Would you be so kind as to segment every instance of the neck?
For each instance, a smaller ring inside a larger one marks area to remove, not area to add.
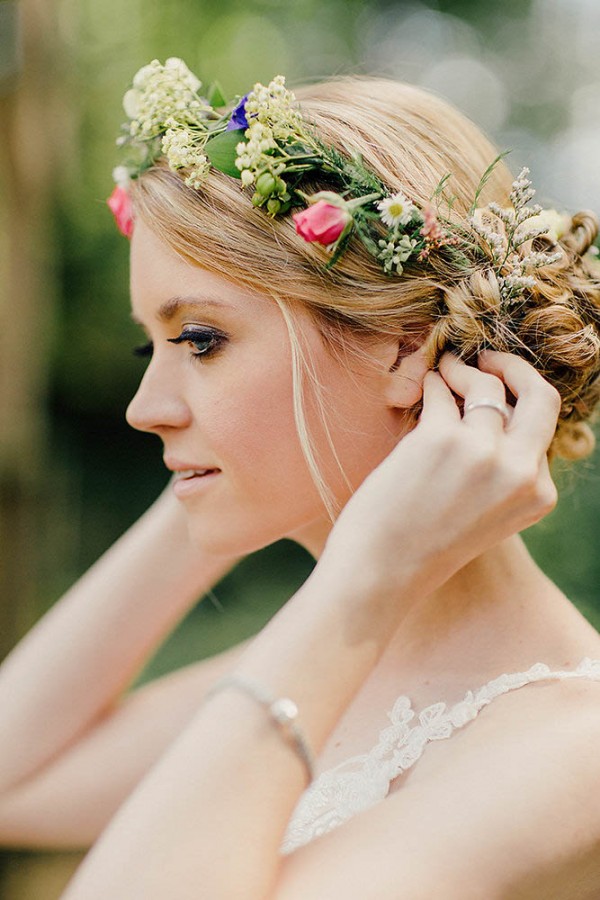
[[[385,653],[383,667],[393,677],[407,683],[416,675],[418,683],[430,679],[448,685],[447,690],[453,695],[505,672],[522,671],[537,662],[547,663],[552,668],[570,667],[580,661],[581,647],[592,641],[591,628],[559,589],[539,568],[531,557],[519,535],[514,535],[486,552],[459,571],[445,584],[411,609],[392,638]]]
[[[524,592],[539,591],[541,584],[556,589],[532,559],[519,535],[515,534],[478,557],[460,570],[412,611],[405,621],[422,616],[432,625],[446,629],[451,626],[453,621],[474,615],[480,616],[486,608],[493,609],[510,602],[519,604]],[[332,527],[331,521],[322,519],[288,537],[304,547],[318,561]]]
[[[460,570],[443,585],[411,609],[398,630],[404,646],[417,656],[434,654],[438,648],[450,649],[453,657],[461,647],[471,656],[478,653],[483,660],[502,646],[516,641],[526,618],[537,612],[541,602],[548,602],[549,595],[556,596],[560,593],[541,571],[530,556],[520,536],[515,535],[482,554]],[[482,640],[482,635],[488,635],[488,640]]]
[[[516,671],[527,662],[545,661],[563,664],[565,634],[558,628],[544,629],[544,623],[565,620],[565,627],[570,627],[572,607],[562,593],[544,574],[531,557],[520,535],[514,535],[477,557],[434,592],[415,604],[407,613],[390,642],[384,657],[399,670],[439,672],[455,669],[458,678],[460,673],[477,672],[487,669],[502,671],[512,665]],[[299,541],[318,559],[329,530],[324,524],[321,534],[312,533],[310,541]]]

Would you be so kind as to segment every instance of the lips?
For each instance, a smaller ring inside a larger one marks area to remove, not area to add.
[[[175,480],[188,480],[197,477],[201,477],[221,470],[214,468],[206,469],[192,469],[174,470],[174,476]]]
[[[194,462],[177,459],[173,457],[165,456],[164,461],[167,468],[173,473],[172,488],[176,496],[182,500],[203,492],[221,472],[219,467],[199,465]]]
[[[196,477],[220,471],[218,467],[201,464],[197,464],[195,461],[179,459],[165,454],[164,459],[164,464],[174,475],[176,480]]]

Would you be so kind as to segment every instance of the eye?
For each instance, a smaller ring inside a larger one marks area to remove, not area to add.
[[[170,343],[178,344],[188,343],[197,349],[191,354],[195,357],[207,357],[215,354],[225,340],[225,336],[211,329],[193,329],[189,328],[183,330],[177,338],[167,339]]]
[[[147,344],[133,348],[133,354],[139,357],[151,357],[153,352],[153,342],[148,342]]]

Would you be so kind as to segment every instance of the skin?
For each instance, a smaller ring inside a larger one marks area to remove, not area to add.
[[[170,468],[218,467],[221,471],[196,494],[193,481],[172,486],[20,643],[2,668],[0,709],[5,740],[0,768],[0,842],[95,842],[64,898],[192,899],[202,896],[267,900],[388,898],[438,896],[440,883],[448,900],[485,897],[563,898],[599,896],[600,814],[589,798],[597,793],[599,725],[596,684],[586,679],[545,682],[507,693],[449,741],[431,741],[419,763],[392,782],[387,800],[281,861],[279,843],[307,780],[302,760],[265,720],[265,710],[241,692],[221,691],[207,699],[206,688],[231,669],[297,701],[303,730],[317,758],[317,773],[372,747],[400,690],[408,694],[416,711],[441,699],[451,703],[495,676],[544,661],[554,668],[571,668],[585,655],[600,659],[599,636],[529,557],[517,533],[550,512],[557,500],[546,457],[559,409],[559,396],[526,361],[505,353],[480,354],[475,368],[444,354],[438,372],[427,372],[419,350],[405,357],[393,342],[370,345],[368,361],[348,353],[349,369],[331,358],[310,318],[301,315],[302,341],[323,387],[332,437],[349,482],[342,479],[310,393],[306,403],[319,458],[341,510],[332,528],[306,467],[294,426],[289,341],[279,307],[215,275],[184,263],[138,222],[132,248],[133,311],[155,344],[155,354],[128,414],[132,424],[159,436]],[[255,637],[223,657],[198,663],[121,699],[122,691],[176,623],[238,557],[285,535],[301,542],[318,560],[312,575]],[[210,326],[228,335],[220,355],[192,359],[189,329]],[[505,399],[505,383],[518,400],[508,423],[489,408],[461,414],[455,400]],[[168,298],[194,293],[236,303],[236,310],[181,308]],[[407,411],[423,395],[423,412],[410,432]]]
[[[405,432],[405,412],[419,385],[420,353],[405,367],[394,368],[397,347],[381,345],[372,367],[347,375],[323,353],[317,332],[307,321],[304,335],[332,404],[332,437],[358,486],[326,535],[322,507],[309,495],[291,422],[290,361],[275,309],[255,304],[229,321],[230,353],[193,368],[182,343],[169,343],[198,319],[158,321],[165,295],[238,289],[182,262],[141,230],[133,243],[132,290],[134,313],[156,345],[155,354],[128,416],[132,424],[157,434],[165,443],[166,459],[222,469],[200,494],[182,499],[191,532],[203,548],[235,553],[285,535],[298,535],[319,559],[312,575],[243,651],[233,670],[296,701],[320,770],[370,746],[402,683],[417,706],[428,691],[450,699],[467,675],[470,689],[501,671],[514,671],[542,659],[552,664],[581,649],[597,656],[598,637],[574,625],[582,619],[530,560],[516,533],[547,514],[557,500],[545,456],[555,428],[559,398],[529,364],[507,354],[481,354],[476,369],[445,355],[437,372],[422,375],[423,412],[415,429]],[[265,900],[334,896],[396,898],[400,877],[406,897],[433,896],[443,878],[450,898],[477,896],[483,883],[492,897],[515,896],[506,890],[541,870],[555,883],[554,861],[560,851],[566,886],[580,866],[580,850],[595,851],[600,823],[579,801],[598,781],[595,720],[580,703],[595,685],[569,685],[564,690],[516,691],[496,701],[490,713],[449,742],[433,741],[406,791],[395,792],[384,802],[281,862],[279,846],[287,821],[307,781],[303,764],[273,728],[265,728],[264,710],[240,691],[219,691],[208,699],[115,816],[70,884],[65,900],[111,896],[154,900],[168,893],[192,900],[201,882],[205,896]],[[505,382],[518,400],[509,425],[489,409],[461,415],[454,397],[503,399]],[[254,432],[263,422],[280,455]],[[595,870],[588,879],[590,899],[599,881]],[[273,478],[278,489],[264,499]],[[571,782],[558,777],[567,765]],[[520,799],[515,829],[515,797]]]
[[[135,428],[157,434],[163,442],[167,463],[173,459],[222,468],[222,475],[211,490],[184,501],[192,536],[197,543],[217,554],[245,554],[285,537],[295,539],[318,557],[331,525],[302,453],[293,413],[292,361],[286,324],[277,304],[178,258],[141,223],[136,228],[131,247],[131,293],[133,314],[153,342],[154,354],[137,393],[129,407],[126,419]],[[336,464],[314,401],[307,403],[307,418],[325,479],[331,486],[341,508],[370,471],[389,453],[407,429],[405,409],[421,392],[403,375],[391,380],[388,371],[398,352],[392,342],[379,347],[368,370],[354,366],[351,372],[331,357],[307,313],[300,318],[301,333],[327,395],[332,439],[351,489]],[[204,360],[190,357],[195,348],[187,343],[172,345],[167,341],[194,327],[215,328],[229,336],[220,351]],[[169,322],[159,321],[159,308],[173,295],[198,297],[197,306],[187,303],[177,308]],[[226,307],[201,306],[202,297],[218,298]]]
[[[183,260],[139,221],[131,242],[131,311],[154,344],[153,356],[126,416],[132,427],[156,434],[164,443],[164,459],[220,468],[222,472],[208,490],[182,501],[193,542],[211,555],[245,555],[284,537],[294,539],[319,560],[332,527],[301,451],[293,413],[291,357],[287,328],[279,308],[270,300]],[[433,702],[447,691],[453,695],[495,676],[498,671],[517,670],[537,658],[559,666],[578,661],[580,649],[595,643],[597,635],[534,563],[516,534],[481,554],[410,611],[366,688],[370,703],[387,701],[384,684],[404,684],[417,703]],[[307,420],[323,473],[342,508],[355,490],[409,431],[407,409],[421,398],[426,366],[418,350],[394,367],[399,347],[391,340],[369,348],[372,364],[343,365],[328,352],[312,319],[305,313],[299,320],[302,337],[327,395],[330,433],[352,491],[340,473],[324,433],[319,413],[310,394],[305,404]],[[216,354],[203,360],[190,357],[192,352],[208,345],[171,344],[185,329],[215,327],[229,337]],[[228,307],[178,305],[168,322],[159,318],[161,308],[173,295],[217,299]],[[501,419],[495,411],[482,409],[471,415],[474,421],[501,429]],[[334,764],[352,747],[333,741],[325,759]],[[504,388],[495,376],[489,378],[487,393],[504,400]],[[424,675],[428,668],[437,674],[432,689]],[[359,744],[363,727],[352,727],[353,742]],[[440,369],[448,372],[448,358]]]

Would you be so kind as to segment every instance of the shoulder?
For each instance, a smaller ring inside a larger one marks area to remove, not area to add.
[[[592,900],[600,895],[600,695],[600,683],[575,678],[558,685],[560,697],[528,707],[525,693],[520,702],[515,691],[513,711],[496,731],[487,731],[488,741],[464,741],[461,754],[452,754],[452,767],[435,769],[429,778],[407,783],[383,802],[289,856],[282,868],[281,891],[274,896],[279,900],[341,896],[348,900],[377,896],[378,900],[414,899],[439,895],[442,883],[445,900],[550,900]],[[469,727],[475,735],[475,722]]]
[[[454,777],[439,778],[437,788],[445,810],[459,885],[466,896],[478,897],[477,885],[490,886],[485,900],[589,900],[600,897],[600,697],[600,682],[587,678],[574,678],[557,681],[543,681],[505,696],[505,712],[495,729],[494,716],[490,715],[488,741],[470,745],[464,742],[462,759],[453,756]]]
[[[523,797],[515,805],[505,802],[502,809],[505,815],[514,809],[514,827],[522,831],[522,842],[511,842],[514,855],[504,880],[498,879],[503,888],[498,894],[499,900],[595,900],[600,894],[600,683],[582,679],[564,683],[564,696],[572,703],[568,711],[562,706],[557,716],[535,735],[529,736],[536,750],[528,767],[528,779],[522,783]],[[519,779],[517,774],[508,777],[509,786],[519,787]]]

